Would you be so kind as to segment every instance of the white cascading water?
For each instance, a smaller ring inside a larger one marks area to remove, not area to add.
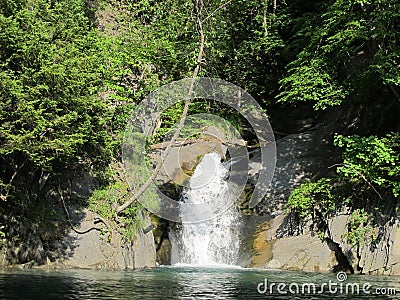
[[[207,205],[198,210],[181,206],[181,218],[189,222],[180,224],[176,229],[170,232],[170,239],[172,244],[171,259],[171,264],[195,265],[199,266],[232,265],[237,265],[240,245],[240,240],[241,216],[236,205],[231,205],[221,214],[211,219],[195,223],[190,223],[194,216],[204,216],[206,212],[203,210],[215,211],[221,203],[230,203],[224,199],[229,199],[230,191],[229,185],[226,179],[228,171],[221,162],[220,156],[215,153],[209,153],[204,156],[189,181],[189,187],[185,189],[182,195],[183,203],[199,204],[200,203],[209,203]]]

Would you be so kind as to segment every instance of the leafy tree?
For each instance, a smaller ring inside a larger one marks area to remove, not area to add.
[[[111,157],[111,137],[106,130],[110,119],[109,104],[98,95],[103,89],[104,78],[108,76],[103,64],[105,60],[101,37],[97,35],[89,16],[89,12],[84,1],[61,1],[49,3],[48,1],[23,1],[15,3],[11,1],[3,1],[2,10],[0,17],[0,56],[1,62],[0,78],[1,104],[0,117],[1,121],[0,134],[1,149],[0,156],[3,165],[1,176],[3,182],[2,195],[15,196],[21,192],[21,187],[15,189],[10,193],[14,173],[31,172],[35,174],[42,171],[56,172],[63,168],[73,168],[77,166],[89,166],[94,163],[103,164]]]
[[[378,189],[385,193],[389,193],[396,197],[400,194],[400,160],[398,148],[400,134],[390,134],[383,138],[379,138],[375,136],[361,137],[356,135],[347,137],[337,135],[335,139],[335,144],[340,147],[344,148],[343,156],[343,164],[336,170],[344,177],[360,181],[363,180],[365,184],[368,184],[370,188],[374,189],[378,196],[383,197],[377,190]]]
[[[388,85],[393,93],[392,98],[400,99],[398,95],[399,83],[398,85],[399,33],[397,29],[399,18],[399,2],[390,0],[376,2],[360,1],[321,1],[315,9],[318,13],[313,16],[306,10],[296,18],[291,19],[293,28],[298,30],[287,49],[298,51],[295,58],[287,66],[287,74],[280,80],[281,92],[278,96],[278,100],[282,102],[312,101],[317,109],[340,104],[343,100],[360,99],[366,100],[373,89],[381,89]]]
[[[288,206],[291,211],[297,213],[303,219],[314,216],[315,212],[325,220],[334,215],[336,211],[346,206],[350,207],[352,214],[349,223],[349,232],[345,235],[351,243],[360,243],[368,234],[371,238],[373,233],[372,220],[377,220],[382,217],[391,218],[393,213],[397,214],[397,208],[392,212],[389,207],[399,207],[400,168],[399,133],[389,134],[382,138],[374,136],[361,137],[357,135],[344,137],[340,135],[335,136],[335,144],[343,149],[342,157],[343,163],[337,164],[336,173],[328,178],[323,178],[317,181],[302,183],[289,197]],[[375,219],[376,213],[380,217]]]

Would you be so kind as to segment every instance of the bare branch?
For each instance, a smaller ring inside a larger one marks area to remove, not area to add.
[[[162,158],[147,181],[140,188],[133,196],[133,197],[126,201],[116,209],[116,213],[119,214],[122,212],[141,196],[147,189],[151,184],[158,174],[163,165],[165,160],[180,134],[185,122],[189,107],[192,100],[194,86],[195,80],[200,70],[200,67],[204,52],[204,46],[205,40],[202,23],[201,16],[201,9],[203,8],[203,4],[202,0],[195,0],[196,23],[199,35],[200,44],[196,66],[193,72],[191,83],[189,87],[188,94],[186,99],[185,104],[180,121],[178,127],[173,136],[170,142],[167,146],[163,154]]]
[[[389,86],[396,98],[400,103],[400,96],[396,89],[395,88],[392,84],[389,84]]]
[[[7,183],[5,190],[6,188],[6,194],[4,195],[0,195],[0,199],[6,202],[9,195],[11,188],[12,183],[17,175],[19,170],[22,169],[28,160],[27,158],[20,166],[16,166],[16,168],[13,174],[10,179],[8,185]]]
[[[97,227],[98,226],[93,226],[84,230],[80,230],[75,227],[72,223],[69,212],[66,206],[63,195],[62,194],[58,188],[57,191],[60,197],[63,207],[65,213],[67,217],[68,222],[70,226],[73,231],[79,234],[85,234],[93,230],[101,231],[101,228]],[[111,228],[111,227],[105,219],[99,216],[97,216],[94,218],[94,222],[95,224],[101,222],[105,224],[107,228]]]
[[[209,15],[201,21],[203,22],[203,23],[211,17],[219,10],[226,6],[227,5],[233,1],[231,0],[228,1],[217,8]]]
[[[355,173],[358,175],[371,187],[381,200],[383,200],[383,197],[381,195],[371,183],[366,178],[362,173],[355,170],[350,166],[346,164],[335,164],[327,168],[331,168],[339,166],[344,166],[349,168]]]

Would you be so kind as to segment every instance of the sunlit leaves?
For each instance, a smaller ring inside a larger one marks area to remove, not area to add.
[[[108,115],[106,102],[100,100],[99,93],[103,88],[104,73],[100,67],[105,58],[104,53],[99,47],[101,37],[96,34],[87,15],[84,1],[61,1],[51,4],[45,1],[28,1],[26,5],[22,5],[8,17],[0,16],[1,35],[0,53],[2,60],[2,67],[0,73],[1,107],[2,105],[0,132],[1,147],[0,154],[10,160],[13,155],[18,156],[22,154],[38,167],[51,171],[54,164],[67,166],[79,162],[90,163],[89,156],[108,155],[107,145],[110,139],[105,132]]]
[[[345,137],[338,134],[335,138],[335,144],[344,149],[343,156],[343,165],[338,168],[338,172],[349,178],[354,178],[362,182],[367,185],[369,184],[371,188],[380,189],[383,193],[388,190],[392,192],[394,196],[398,196],[400,192],[400,155],[398,150],[398,146],[400,138],[398,134],[392,134],[383,138],[379,138],[375,136],[361,137],[356,135]]]
[[[308,61],[302,60],[297,61],[290,65],[288,77],[283,78],[280,82],[282,91],[278,96],[278,101],[293,103],[304,101],[310,101],[315,103],[314,106],[315,109],[324,109],[329,106],[339,105],[346,96],[346,92],[344,89],[332,75],[332,72],[327,64],[321,59],[310,58]]]
[[[314,210],[318,210],[322,212],[323,216],[326,217],[331,213],[335,211],[338,196],[332,188],[333,181],[328,178],[324,178],[314,182],[307,182],[303,183],[297,188],[293,191],[289,198],[288,202],[288,206],[292,211],[297,213],[303,218],[313,214]]]

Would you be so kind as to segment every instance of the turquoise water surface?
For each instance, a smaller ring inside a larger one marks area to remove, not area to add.
[[[336,274],[321,274],[298,272],[232,268],[161,267],[151,270],[144,270],[120,272],[76,270],[51,271],[37,270],[0,270],[0,299],[334,299],[400,299],[400,277],[350,275],[342,284],[342,293]],[[349,287],[346,294],[346,284],[360,287],[359,295]],[[393,289],[397,290],[397,295],[382,295],[382,293],[393,293]],[[365,294],[362,289],[364,284],[370,285]],[[333,285],[330,292],[328,288],[329,281]],[[309,284],[315,284],[315,292]],[[277,290],[279,283],[281,290]]]

